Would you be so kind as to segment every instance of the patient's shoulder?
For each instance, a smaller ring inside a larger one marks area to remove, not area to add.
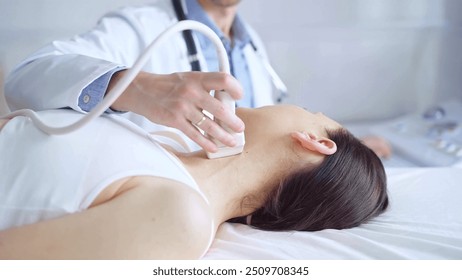
[[[146,176],[144,177],[135,177],[127,182],[130,186],[125,190],[110,200],[124,199],[124,207],[131,207],[136,209],[137,215],[133,218],[139,220],[139,224],[148,229],[154,237],[151,245],[156,248],[154,258],[173,259],[192,259],[201,257],[206,251],[210,245],[214,234],[213,216],[208,203],[204,197],[197,190],[177,181],[163,178]],[[151,226],[146,227],[147,223]]]

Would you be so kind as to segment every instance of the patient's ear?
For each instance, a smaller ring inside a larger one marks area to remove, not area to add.
[[[291,135],[293,139],[298,141],[302,147],[311,151],[318,152],[325,155],[331,155],[335,153],[337,149],[336,143],[332,140],[328,138],[324,137],[318,137],[312,133],[298,132],[293,132]]]

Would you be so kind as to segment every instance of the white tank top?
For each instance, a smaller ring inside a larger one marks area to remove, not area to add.
[[[37,129],[27,117],[17,117],[9,121],[0,132],[0,230],[8,228],[32,223],[42,220],[54,218],[86,209],[103,189],[113,182],[124,177],[139,175],[147,175],[172,179],[183,183],[194,189],[208,202],[194,180],[179,160],[168,152],[150,135],[122,117],[112,115],[99,118],[81,129],[70,134],[49,136]],[[40,116],[48,123],[59,125],[70,124],[83,116],[71,110],[40,111]]]

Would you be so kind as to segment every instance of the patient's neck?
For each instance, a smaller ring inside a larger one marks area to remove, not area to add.
[[[214,159],[207,159],[205,153],[201,151],[193,154],[185,155],[179,155],[179,157],[185,165],[209,200],[215,215],[215,222],[218,225],[231,218],[250,214],[254,210],[261,206],[262,200],[266,193],[270,191],[272,183],[276,182],[284,168],[281,164],[278,151],[274,150],[270,154],[264,150],[266,146],[251,139],[246,138],[246,145],[243,153],[239,155],[229,157]],[[243,204],[243,197],[250,198],[251,205],[247,205],[248,200]]]

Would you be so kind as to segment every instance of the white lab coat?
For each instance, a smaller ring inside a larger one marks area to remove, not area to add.
[[[170,1],[160,0],[148,5],[126,7],[108,14],[100,20],[98,24],[93,30],[65,41],[55,41],[36,52],[16,67],[7,79],[5,87],[5,96],[11,110],[26,108],[41,110],[68,107],[84,113],[78,105],[79,95],[84,88],[106,72],[119,66],[126,67],[132,66],[144,49],[163,31],[178,21]],[[143,71],[161,74],[177,72],[190,71],[190,64],[187,59],[187,49],[181,33],[174,35],[157,47],[154,51],[150,60],[145,64]],[[245,49],[244,53],[248,63],[255,95],[254,99],[256,107],[273,104],[273,90],[270,78],[261,61],[261,55],[266,59],[266,54],[260,39],[249,26],[249,32],[258,50],[258,55],[249,44]],[[125,116],[144,128],[155,130],[159,128],[143,117],[132,113],[126,113]],[[206,69],[203,56],[199,53],[202,69]]]

